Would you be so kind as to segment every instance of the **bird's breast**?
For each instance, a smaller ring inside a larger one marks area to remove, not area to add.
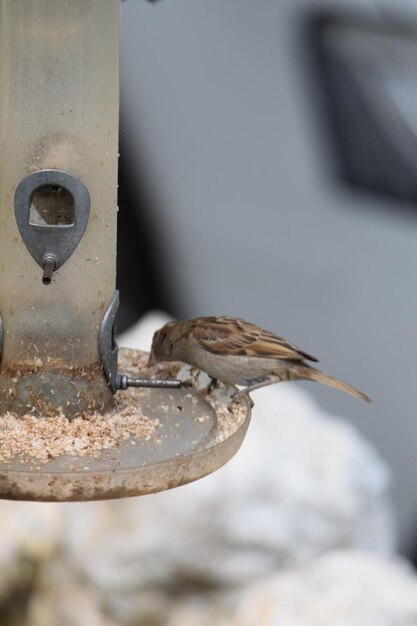
[[[203,348],[199,345],[184,347],[177,356],[182,360],[206,372],[210,377],[218,379],[226,383],[244,386],[264,381],[276,369],[275,365],[279,362],[275,359],[243,356],[227,355],[221,355],[213,353]]]

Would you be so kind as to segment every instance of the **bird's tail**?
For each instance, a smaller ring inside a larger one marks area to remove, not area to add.
[[[361,391],[336,378],[322,372],[321,371],[309,366],[299,366],[296,370],[296,378],[319,382],[338,389],[367,402],[371,404],[372,399]]]

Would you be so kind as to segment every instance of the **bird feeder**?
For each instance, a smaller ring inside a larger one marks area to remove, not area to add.
[[[177,364],[147,371],[145,355],[138,351],[119,351],[113,335],[120,295],[115,291],[119,80],[119,28],[120,0],[0,0],[0,133],[0,498],[52,501],[101,499],[137,495],[168,489],[202,477],[224,464],[238,450],[248,425],[250,409],[246,400],[231,413],[227,408],[233,389],[222,387],[208,394],[204,391],[207,380],[203,374]]]

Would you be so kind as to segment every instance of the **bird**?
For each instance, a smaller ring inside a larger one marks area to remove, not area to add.
[[[340,390],[367,402],[371,402],[371,398],[359,390],[338,379],[315,368],[306,361],[318,362],[317,358],[299,348],[289,341],[252,323],[236,317],[226,316],[206,316],[183,321],[170,321],[154,333],[148,363],[149,367],[160,362],[171,361],[180,361],[205,371],[212,380],[211,385],[217,385],[218,381],[244,388],[235,392],[232,397],[232,402],[241,402],[242,396],[257,389],[283,381],[308,380],[322,383]]]

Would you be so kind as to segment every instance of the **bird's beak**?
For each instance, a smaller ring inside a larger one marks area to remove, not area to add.
[[[154,356],[153,352],[151,352],[149,356],[148,363],[147,361],[147,366],[148,368],[151,367],[157,363],[157,362]]]

